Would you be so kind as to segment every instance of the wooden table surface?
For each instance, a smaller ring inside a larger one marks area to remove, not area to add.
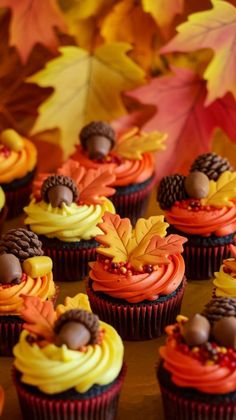
[[[133,342],[124,341],[125,351],[125,359],[128,369],[121,395],[118,410],[117,420],[152,420],[156,419],[160,420],[164,420],[160,393],[155,374],[155,367],[158,360],[158,349],[163,343],[166,338],[163,337],[149,341]],[[1,358],[0,359],[0,384],[4,387],[6,395],[6,402],[1,420],[18,420],[22,419],[15,390],[11,380],[11,374],[12,358]],[[210,300],[212,288],[212,280],[206,281],[192,281],[188,282],[183,301],[181,313],[188,316],[202,310],[205,303]],[[60,283],[61,290],[59,302],[62,302],[67,295],[72,296],[79,292],[84,291],[84,286],[82,282],[74,283]],[[157,214],[158,209],[155,203],[155,196],[154,192],[147,212],[147,216]],[[15,227],[21,225],[21,219],[8,222],[4,231],[11,227]]]

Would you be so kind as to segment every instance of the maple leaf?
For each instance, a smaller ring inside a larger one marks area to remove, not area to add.
[[[103,245],[103,247],[98,247],[97,252],[103,255],[108,257],[112,257],[112,262],[126,262],[128,259],[128,243],[130,239],[132,232],[132,226],[130,220],[127,218],[121,219],[119,215],[114,215],[110,213],[105,212],[102,223],[98,224],[98,226],[104,233],[104,235],[98,235],[96,238],[97,241]]]
[[[67,296],[65,299],[64,304],[61,304],[57,305],[56,309],[57,315],[58,317],[62,315],[63,313],[72,309],[82,309],[91,312],[90,302],[89,304],[88,296],[83,293],[79,293],[73,297],[72,298]]]
[[[84,203],[89,204],[98,204],[103,202],[101,197],[113,195],[116,190],[108,185],[115,182],[116,177],[114,173],[111,168],[107,169],[102,167],[97,169],[91,169],[87,170],[85,175],[79,184],[78,187],[80,193],[79,196],[79,200]]]
[[[149,104],[155,104],[157,108],[157,113],[144,125],[143,129],[148,132],[157,129],[168,134],[166,149],[162,154],[162,160],[158,159],[157,171],[161,176],[168,175],[175,172],[186,172],[196,156],[210,150],[211,138],[214,128],[217,126],[221,128],[232,138],[236,138],[236,125],[233,123],[236,119],[236,103],[231,94],[227,94],[224,98],[216,100],[214,103],[207,107],[204,106],[206,95],[206,83],[193,71],[185,68],[172,68],[173,74],[152,79],[148,85],[141,87],[130,93],[132,97]],[[189,145],[191,140],[191,148]]]
[[[61,167],[57,169],[57,174],[59,175],[63,175],[68,176],[73,179],[73,180],[79,189],[80,181],[84,178],[86,171],[86,169],[82,166],[78,162],[71,159],[68,159]]]
[[[74,5],[72,2],[72,7],[69,7],[69,10],[75,15],[77,19],[83,20],[101,13],[105,10],[110,7],[115,0],[80,0],[75,3]],[[64,8],[68,10],[68,0],[64,0]],[[63,0],[61,0],[62,2],[63,4]]]
[[[177,27],[178,33],[171,42],[161,49],[161,53],[167,53],[175,51],[187,52],[205,48],[210,48],[214,51],[214,55],[204,73],[204,77],[207,81],[208,93],[207,98],[205,103],[208,105],[213,102],[216,98],[224,96],[226,92],[231,91],[236,99],[236,62],[235,58],[236,52],[236,8],[231,4],[225,1],[212,0],[213,9],[196,13],[189,16],[188,21]]]
[[[152,239],[141,241],[143,242],[142,247],[137,247],[133,253],[131,254],[130,261],[134,268],[139,269],[145,264],[150,264],[154,265],[163,264],[169,264],[170,262],[168,256],[183,252],[183,244],[188,240],[182,236],[176,235],[170,235],[164,238],[156,235],[151,238]]]
[[[15,0],[0,0],[0,7],[11,8],[12,16],[10,28],[10,45],[15,46],[17,49],[23,62],[26,62],[29,55],[32,49],[36,43],[40,43],[55,51],[58,44],[54,31],[54,27],[58,27],[62,30],[66,30],[66,27],[63,15],[60,11],[55,0],[25,0],[21,1]]]
[[[0,385],[0,416],[1,416],[3,409],[5,397],[5,394],[3,389]]]
[[[54,335],[53,327],[56,319],[56,314],[54,310],[53,305],[51,301],[42,301],[39,297],[33,296],[21,295],[24,302],[23,308],[21,311],[21,315],[25,322],[23,326],[26,330],[37,335],[38,336],[46,339],[47,340],[51,341]]]
[[[201,200],[202,204],[208,206],[206,205],[211,205],[216,207],[220,207],[225,206],[231,207],[235,204],[231,200],[236,198],[236,172],[224,171],[220,176],[217,181],[211,180],[209,184],[209,192],[207,197]]]
[[[126,54],[131,48],[130,44],[119,43],[103,44],[95,50],[94,55],[78,47],[70,46],[60,48],[61,56],[48,62],[46,68],[28,79],[29,81],[37,83],[42,87],[51,86],[55,88],[55,90],[51,97],[42,104],[39,109],[40,114],[32,131],[34,133],[57,127],[61,129],[61,135],[60,144],[63,150],[65,159],[73,151],[73,147],[77,140],[78,133],[83,126],[94,119],[94,114],[98,120],[111,120],[117,118],[121,115],[126,113],[120,94],[124,91],[143,82],[144,73]]]

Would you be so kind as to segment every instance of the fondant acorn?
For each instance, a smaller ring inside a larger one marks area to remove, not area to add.
[[[0,283],[5,284],[20,283],[22,275],[22,270],[21,265],[19,260],[16,256],[12,254],[7,254],[5,253],[0,255]]]
[[[185,339],[186,343],[190,346],[197,346],[205,343],[208,341],[210,333],[210,324],[208,320],[203,316],[199,314],[195,314],[192,318],[187,321],[183,326],[182,334]]]
[[[80,139],[82,147],[87,152],[90,159],[101,159],[109,153],[114,146],[115,142],[115,133],[113,129],[110,125],[105,122],[99,121],[94,121],[84,127],[83,128],[80,133]]]
[[[219,344],[223,346],[232,347],[235,351],[236,349],[236,318],[232,316],[228,317],[226,317],[222,318],[213,325],[212,333],[214,337]]]
[[[52,207],[61,207],[63,203],[69,206],[72,202],[77,200],[78,196],[78,190],[73,180],[69,177],[61,175],[52,175],[47,178],[43,183],[41,189],[41,193],[42,197],[46,202],[51,203]]]
[[[189,174],[185,179],[184,184],[185,189],[189,197],[193,198],[198,199],[206,197],[209,191],[209,179],[203,172],[195,171]]]

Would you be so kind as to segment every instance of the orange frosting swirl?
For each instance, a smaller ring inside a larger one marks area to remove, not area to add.
[[[160,354],[164,361],[164,366],[171,374],[171,378],[174,384],[181,387],[188,387],[193,388],[205,393],[216,394],[222,394],[232,392],[236,390],[236,370],[231,370],[227,367],[223,367],[218,364],[210,365],[203,365],[201,362],[181,353],[176,347],[176,342],[174,338],[170,338],[165,346],[160,347]]]
[[[152,272],[151,274],[145,273],[135,274],[131,276],[121,275],[114,274],[104,270],[104,267],[102,263],[98,261],[90,263],[91,270],[89,274],[90,278],[93,280],[92,287],[94,291],[102,292],[112,297],[125,300],[131,303],[138,303],[145,300],[154,301],[161,295],[166,295],[170,294],[176,290],[180,284],[183,278],[185,269],[184,261],[181,255],[174,255],[170,257],[170,263],[165,265],[160,265],[157,270]]]
[[[170,211],[165,212],[166,221],[177,229],[181,231],[189,234],[207,236],[214,234],[219,237],[227,235],[232,233],[236,231],[236,206],[230,207],[215,208],[208,211],[206,210],[200,210],[196,212],[183,208],[173,205]]]
[[[35,168],[36,164],[37,156],[37,152],[36,148],[32,142],[24,138],[23,141],[24,147],[19,152],[13,151],[15,150],[10,150],[8,154],[0,153],[0,184],[9,183],[16,179],[24,177],[27,173],[31,171]]]
[[[32,278],[29,276],[19,284],[12,285],[8,286],[4,286],[0,285],[0,315],[5,315],[9,314],[14,315],[19,314],[21,308],[23,303],[21,296],[21,294],[40,297],[43,301],[52,298],[55,293],[55,286],[53,282],[52,272],[42,277]]]
[[[132,184],[145,182],[149,178],[154,174],[154,155],[151,153],[142,153],[142,160],[133,160],[119,157],[119,161],[115,162],[111,162],[101,163],[91,160],[89,158],[82,150],[81,146],[78,145],[76,153],[71,158],[77,161],[83,166],[88,169],[92,168],[95,169],[99,168],[102,165],[108,168],[112,168],[116,176],[116,181],[111,185],[118,186],[126,186]],[[117,156],[111,152],[110,156]]]

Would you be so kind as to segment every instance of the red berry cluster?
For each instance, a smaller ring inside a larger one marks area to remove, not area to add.
[[[144,265],[143,264],[142,270],[137,271],[129,262],[122,262],[116,263],[114,262],[110,259],[99,256],[98,259],[103,265],[105,271],[107,271],[112,274],[123,275],[130,276],[137,275],[141,273],[146,273],[150,274],[157,269],[156,268],[156,267],[150,264]]]
[[[11,152],[11,151],[7,146],[3,145],[1,145],[0,148],[0,154],[1,154],[6,158],[8,158]]]
[[[174,206],[196,212],[203,211],[211,211],[215,208],[211,206],[206,206],[202,205],[200,200],[198,199],[186,199],[188,200],[176,201]]]

